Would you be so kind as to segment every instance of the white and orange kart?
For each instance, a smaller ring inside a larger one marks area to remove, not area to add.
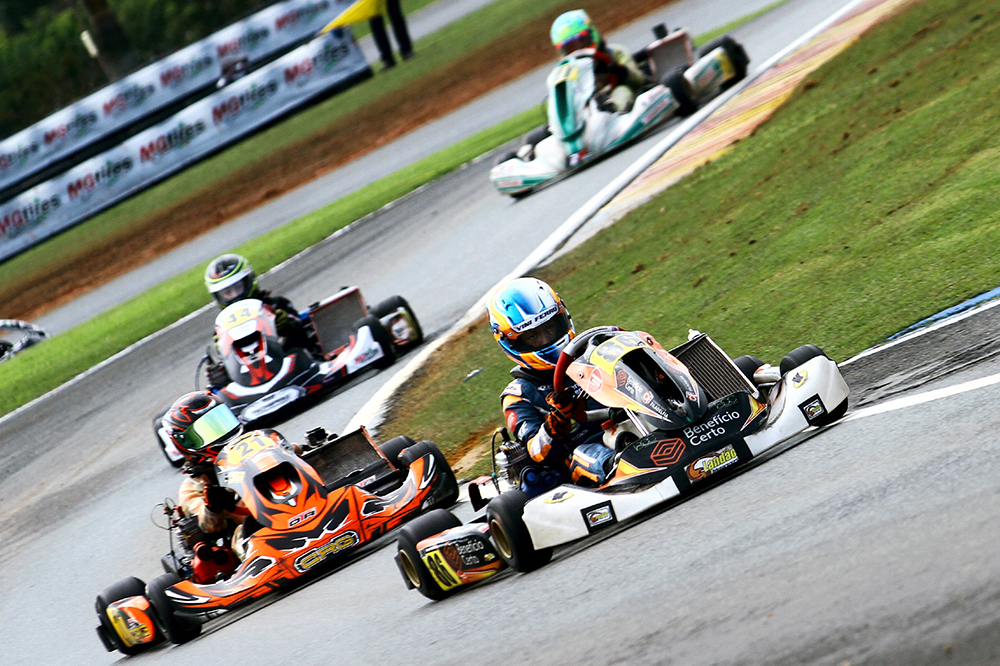
[[[429,598],[439,599],[462,587],[493,575],[506,566],[526,572],[547,564],[555,547],[593,535],[658,505],[703,488],[708,479],[719,480],[809,428],[829,425],[847,413],[849,389],[835,362],[814,345],[804,345],[788,353],[776,368],[750,355],[731,360],[707,335],[694,332],[686,343],[668,352],[648,333],[601,326],[583,333],[566,346],[556,367],[555,384],[558,392],[569,378],[608,409],[590,419],[604,422],[604,443],[616,453],[608,481],[597,488],[559,482],[563,479],[556,473],[548,488],[538,486],[546,471],[531,463],[522,444],[506,439],[495,453],[494,474],[471,483],[468,496],[477,510],[485,506],[485,514],[464,526],[448,511],[435,511],[406,526],[399,534],[396,559],[408,587],[415,588]]]
[[[425,510],[453,505],[459,496],[456,478],[444,457],[433,442],[397,437],[377,447],[363,428],[339,438],[317,428],[306,436],[312,445],[301,458],[263,431],[251,431],[225,447],[217,459],[216,472],[220,484],[240,496],[249,514],[240,526],[242,558],[226,536],[202,534],[197,519],[171,504],[166,504],[172,549],[160,560],[165,572],[146,583],[132,576],[110,586],[97,596],[98,634],[106,650],[133,655],[165,642],[184,643],[200,635],[204,622],[330,570],[347,558],[360,556],[364,547]]]

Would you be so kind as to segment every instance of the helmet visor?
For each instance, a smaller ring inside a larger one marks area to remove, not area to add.
[[[532,353],[546,348],[564,337],[570,331],[570,320],[565,312],[558,312],[556,315],[536,326],[521,333],[515,338],[508,341],[509,348],[518,353]]]
[[[558,48],[559,52],[563,55],[568,55],[582,49],[594,46],[592,37],[589,31],[587,31],[561,43]]]
[[[224,404],[220,404],[196,420],[190,428],[185,432],[184,439],[185,449],[196,451],[201,450],[218,442],[227,440],[238,432],[241,425],[239,421],[228,406]]]

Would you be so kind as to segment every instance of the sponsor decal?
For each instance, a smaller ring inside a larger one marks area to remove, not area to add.
[[[740,419],[740,413],[735,410],[730,411],[719,411],[710,419],[704,423],[684,428],[682,432],[691,444],[695,446],[708,443],[713,439],[726,434],[726,430],[724,424]]]
[[[155,87],[151,82],[144,85],[135,84],[123,91],[103,103],[103,112],[105,116],[119,115],[129,109],[140,106],[150,97],[155,93]]]
[[[325,11],[329,8],[329,2],[326,0],[307,4],[275,18],[275,28],[280,31],[287,27],[293,26],[300,22],[308,22],[312,20],[319,14]]]
[[[45,220],[49,215],[60,207],[62,201],[57,194],[47,199],[36,199],[31,203],[19,209],[0,213],[0,237],[14,238],[21,233],[33,228]]]
[[[686,471],[688,476],[691,481],[697,481],[703,479],[716,472],[738,462],[738,455],[733,446],[729,445],[718,452],[697,459],[686,467]]]
[[[812,424],[815,420],[828,413],[822,401],[818,395],[815,395],[799,405],[799,407],[809,424]]]
[[[506,422],[508,431],[512,433],[515,432],[516,427],[517,423],[517,414],[513,410],[509,410],[506,414]]]
[[[799,370],[792,376],[792,383],[794,388],[798,388],[802,386],[805,382],[808,376],[807,371],[803,370]]]
[[[269,29],[265,28],[252,29],[243,35],[235,39],[230,40],[217,46],[217,54],[220,59],[245,50],[252,50],[263,40],[267,38],[270,33]]]
[[[156,160],[169,151],[187,146],[192,140],[205,131],[206,127],[203,121],[199,120],[190,125],[182,122],[176,127],[152,140],[145,146],[140,147],[140,162],[143,163]]]
[[[629,376],[627,372],[623,369],[619,369],[616,373],[616,382],[617,386],[622,387],[626,387],[629,383]]]
[[[87,111],[82,113],[78,112],[71,121],[56,126],[49,129],[44,130],[44,144],[47,146],[72,136],[78,137],[86,133],[90,128],[98,122],[98,117],[95,111]]]
[[[681,457],[686,449],[684,441],[679,438],[671,438],[658,441],[650,454],[650,458],[658,467],[664,467],[675,464]]]
[[[194,78],[213,65],[213,59],[208,55],[202,55],[186,63],[180,65],[176,65],[160,71],[159,76],[161,84],[167,88],[176,86],[182,83],[184,80]]]
[[[464,555],[482,551],[485,547],[482,541],[476,539],[461,543],[456,544],[456,547],[460,555]]]
[[[573,492],[561,490],[556,492],[552,495],[544,500],[546,503],[553,504],[561,502],[573,497]]]
[[[117,161],[109,160],[96,171],[89,173],[66,186],[68,197],[71,201],[81,196],[85,197],[94,191],[98,186],[103,185],[110,188],[120,177],[132,169],[134,163],[129,156]]]
[[[314,506],[307,510],[291,518],[288,522],[288,527],[291,528],[315,516],[317,512]]]
[[[152,634],[147,626],[135,618],[121,606],[125,602],[131,602],[132,598],[121,601],[107,607],[106,612],[116,630],[117,634],[128,647],[144,644],[152,638]],[[143,606],[143,610],[149,606],[147,601]]]
[[[504,395],[522,396],[522,388],[519,382],[515,380],[510,383],[506,388],[504,392]]]
[[[512,323],[513,330],[517,333],[521,333],[554,316],[558,313],[558,305],[552,305],[552,306],[537,314],[530,317],[519,323]]]
[[[316,54],[308,57],[290,67],[286,67],[284,71],[284,80],[286,84],[292,83],[317,71],[328,71],[339,62],[349,55],[350,51],[347,45],[342,42],[324,44],[323,50]]]
[[[496,186],[500,189],[517,188],[522,186],[523,179],[518,178],[508,178],[506,179],[501,179],[496,181]],[[0,167],[2,167],[2,162],[0,162]]]
[[[226,482],[229,484],[241,484],[243,481],[245,475],[245,471],[234,471],[226,473]]]
[[[351,530],[342,534],[324,545],[313,549],[298,557],[294,562],[295,569],[300,573],[304,573],[322,562],[328,557],[353,547],[362,541],[355,531]]]
[[[647,405],[652,402],[654,396],[652,392],[651,391],[647,391],[642,397],[642,402]]]
[[[38,143],[33,142],[25,146],[20,146],[13,152],[0,154],[0,170],[5,170],[13,166],[22,164],[28,160],[31,156],[39,151],[40,147]]]
[[[568,166],[573,167],[577,166],[587,159],[589,152],[585,149],[573,154],[568,157]]]
[[[231,97],[219,104],[213,107],[212,112],[213,123],[218,124],[230,121],[242,113],[252,111],[259,107],[278,91],[278,83],[274,80],[269,80],[260,85],[253,84],[249,89]]]
[[[591,533],[608,526],[614,524],[617,520],[613,507],[609,500],[598,505],[582,509],[581,513],[589,531]]]
[[[488,552],[483,555],[483,560],[488,563],[493,561],[494,560],[496,556],[493,552]]]
[[[595,367],[593,369],[588,381],[587,392],[592,395],[601,391],[604,384],[602,371]]]
[[[362,353],[355,357],[354,362],[357,363],[363,363],[375,357],[381,349],[376,348],[372,348]]]

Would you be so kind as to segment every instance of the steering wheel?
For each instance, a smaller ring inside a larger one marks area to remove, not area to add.
[[[600,326],[589,329],[573,339],[561,352],[556,364],[554,375],[553,388],[556,393],[562,392],[565,387],[566,372],[570,364],[580,357],[587,345],[597,338],[603,338],[598,342],[603,342],[622,330],[616,326]]]

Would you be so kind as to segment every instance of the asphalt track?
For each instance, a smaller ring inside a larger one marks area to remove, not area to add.
[[[844,422],[718,487],[607,538],[560,552],[553,564],[530,576],[506,575],[438,605],[405,591],[386,548],[186,646],[163,648],[135,659],[142,663],[367,663],[506,661],[530,663],[857,664],[988,663],[997,656],[997,501],[1000,485],[995,453],[1000,387],[991,384],[928,402]],[[208,337],[211,315],[202,313],[0,423],[0,618],[3,628],[0,664],[110,663],[93,633],[93,597],[102,587],[129,574],[152,578],[167,540],[146,517],[156,500],[175,493],[178,479],[154,450],[148,419],[192,382],[193,368]],[[410,299],[430,335],[441,332],[580,203],[645,149],[641,145],[517,204],[486,193],[487,163],[474,164],[433,184],[275,272],[268,283],[304,304],[344,284],[359,283],[372,301],[397,292]],[[1000,321],[996,310],[849,366],[849,381],[862,398],[885,399],[999,373],[990,333]],[[758,63],[835,10],[839,2],[795,1],[736,32]],[[392,371],[371,376],[280,428],[294,439],[315,423],[338,429]]]

